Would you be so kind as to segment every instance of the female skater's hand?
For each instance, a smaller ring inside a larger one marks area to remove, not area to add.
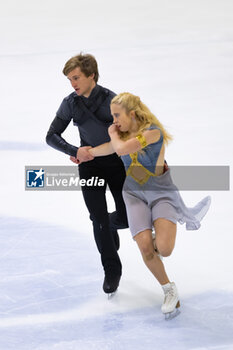
[[[110,127],[108,128],[108,132],[110,137],[114,135],[118,135],[118,130],[115,124],[114,124],[110,125]]]

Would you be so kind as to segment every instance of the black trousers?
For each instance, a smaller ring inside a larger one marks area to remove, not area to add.
[[[113,231],[119,228],[124,228],[128,227],[128,223],[127,219],[126,210],[122,195],[122,189],[125,178],[125,168],[120,158],[115,154],[107,156],[95,158],[94,160],[82,163],[79,166],[79,173],[80,179],[84,179],[86,180],[97,177],[104,180],[104,186],[82,186],[82,193],[93,224],[94,237],[99,252],[101,256],[101,261],[106,275],[121,275],[122,269],[121,263],[115,244],[113,237]],[[116,211],[109,216],[107,206],[106,195],[107,185],[115,201]]]

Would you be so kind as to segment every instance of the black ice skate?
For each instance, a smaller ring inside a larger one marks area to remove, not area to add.
[[[111,298],[116,292],[119,285],[120,280],[121,276],[120,275],[117,275],[113,276],[105,276],[104,282],[103,284],[103,288],[104,292],[108,294],[108,298]]]

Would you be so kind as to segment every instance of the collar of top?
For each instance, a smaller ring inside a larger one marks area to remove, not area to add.
[[[96,85],[92,90],[90,95],[88,96],[90,97],[81,96],[82,100],[86,103],[94,99],[96,99],[94,98],[98,95],[100,88],[100,86],[96,84]]]

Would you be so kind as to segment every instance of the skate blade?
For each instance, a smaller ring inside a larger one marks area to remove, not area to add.
[[[112,293],[109,293],[108,296],[108,300],[112,299],[116,294],[118,292],[116,291]]]
[[[181,312],[179,308],[180,308],[180,303],[178,300],[176,307],[172,312],[168,313],[165,314],[165,320],[168,321],[173,319],[178,316]]]

